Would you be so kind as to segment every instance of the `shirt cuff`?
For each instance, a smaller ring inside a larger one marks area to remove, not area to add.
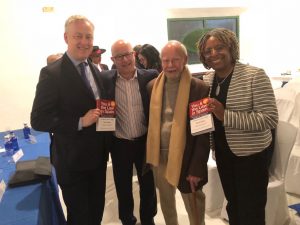
[[[82,128],[82,117],[80,117],[78,124],[78,129],[79,131],[82,130],[83,126]]]

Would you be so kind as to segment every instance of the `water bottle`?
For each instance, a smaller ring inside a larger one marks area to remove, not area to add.
[[[19,149],[18,139],[17,138],[14,132],[12,131],[10,131],[9,133],[11,144],[12,142],[12,147],[14,151],[18,151]]]
[[[6,152],[6,156],[10,157],[11,156],[13,155],[13,148],[12,143],[10,137],[10,135],[5,135],[4,138],[4,145]]]
[[[24,139],[29,140],[30,137],[28,136],[32,134],[31,133],[30,129],[26,123],[24,123],[23,133],[24,135]]]

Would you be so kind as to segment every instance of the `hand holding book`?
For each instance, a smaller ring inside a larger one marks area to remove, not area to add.
[[[103,99],[99,99],[95,102],[97,102],[97,108],[100,109],[100,115],[97,122],[96,126],[96,130],[99,131],[115,131],[115,127],[116,119],[115,117],[116,113],[116,105],[115,101],[111,100]]]
[[[190,103],[189,108],[190,121],[191,129],[191,133],[193,136],[205,133],[212,131],[214,131],[214,124],[211,112],[212,112],[212,108],[211,108],[209,103],[210,99],[208,98],[204,98]]]
[[[207,103],[211,111],[215,116],[217,119],[223,122],[224,118],[224,108],[223,104],[216,99],[214,98],[208,98],[208,99]]]

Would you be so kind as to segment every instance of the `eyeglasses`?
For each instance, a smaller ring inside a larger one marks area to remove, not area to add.
[[[214,52],[219,53],[223,52],[226,48],[226,46],[224,45],[218,45],[212,48],[210,48],[204,49],[204,54],[202,54],[206,57],[208,57],[212,55],[213,51],[216,51]]]
[[[117,55],[113,57],[111,57],[118,61],[120,61],[124,59],[124,58],[128,59],[129,57],[133,55],[134,52],[132,51],[133,52],[129,52],[122,54]]]
[[[91,35],[76,34],[72,36],[75,40],[79,41],[85,38],[86,40],[91,41],[93,40],[93,36]]]

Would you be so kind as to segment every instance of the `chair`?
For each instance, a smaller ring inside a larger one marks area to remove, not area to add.
[[[274,90],[274,92],[280,120],[286,121],[292,124],[298,128],[298,132],[294,146],[292,150],[287,168],[285,180],[285,188],[287,192],[300,195],[300,188],[299,190],[300,182],[300,78],[295,78],[292,80],[282,88]]]
[[[279,120],[284,121],[290,122],[294,113],[295,107],[295,98],[297,93],[295,91],[284,87],[285,88],[282,88],[274,90],[274,93],[276,101],[277,109],[278,107]]]
[[[300,195],[300,149],[300,144],[295,143],[294,148],[293,148],[290,156],[288,165],[286,173],[286,177],[285,186],[286,192],[298,195]],[[300,142],[300,127],[298,130],[298,136],[297,138]]]
[[[279,121],[276,131],[274,152],[269,170],[269,182],[267,192],[266,217],[266,225],[282,225],[289,224],[290,218],[288,210],[288,206],[286,197],[285,186],[285,174],[287,169],[287,165],[292,148],[294,144],[297,132],[297,128],[287,122],[283,121]],[[221,213],[221,217],[228,220],[226,209],[227,201],[225,199]]]
[[[295,143],[291,153],[286,173],[286,178],[285,187],[287,192],[295,194],[300,195],[300,187],[299,189],[300,183],[300,92],[296,95],[295,102],[295,107],[294,112],[290,120],[290,123],[297,127],[298,131]],[[299,84],[298,89],[300,86]]]
[[[291,81],[287,83],[284,87],[290,89],[291,91],[291,89],[297,92],[298,93],[300,92],[299,88],[300,84],[300,77],[294,77]]]

